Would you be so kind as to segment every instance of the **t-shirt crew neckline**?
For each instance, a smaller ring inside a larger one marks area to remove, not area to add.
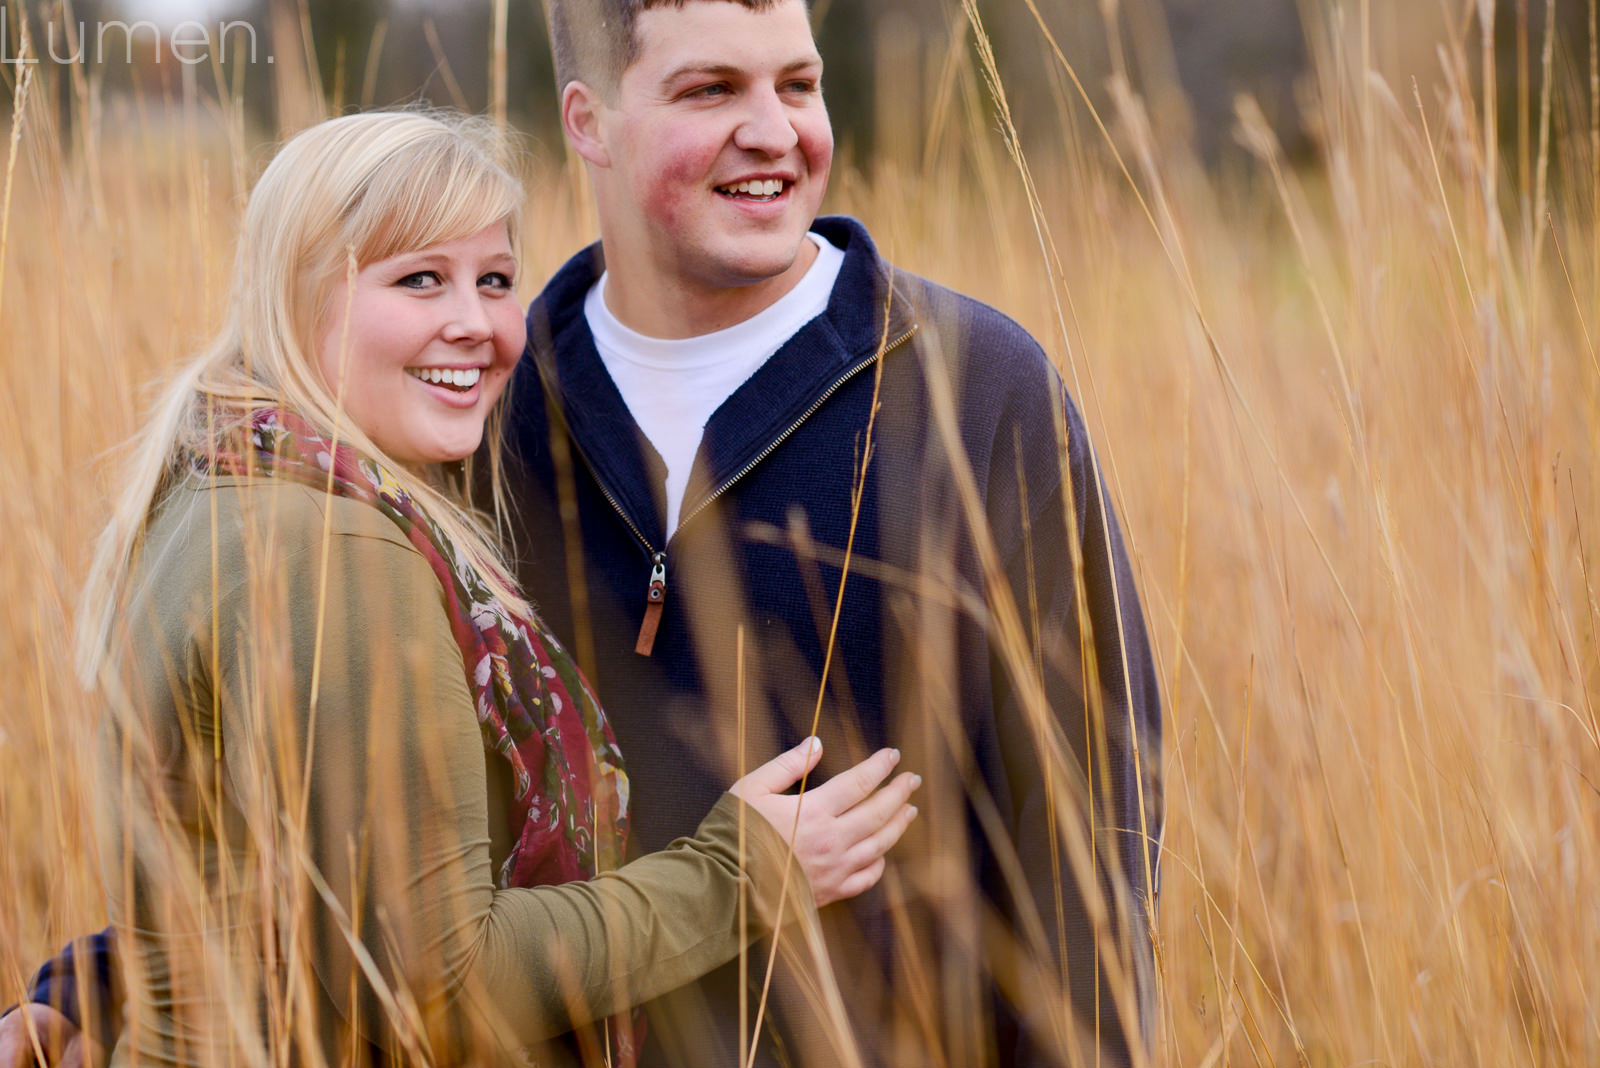
[[[662,339],[639,333],[617,319],[603,299],[608,275],[603,273],[586,295],[584,309],[596,349],[628,409],[666,466],[667,537],[676,530],[684,493],[705,426],[712,414],[799,330],[825,311],[844,261],[844,252],[816,233],[807,234],[819,250],[816,259],[794,288],[755,316],[724,329],[690,338]]]
[[[703,370],[727,359],[727,349],[764,349],[764,342],[776,338],[768,357],[801,328],[825,310],[844,258],[844,252],[813,231],[806,236],[818,247],[818,257],[793,289],[756,315],[721,330],[685,338],[658,338],[635,331],[615,317],[604,299],[610,271],[604,271],[586,296],[585,313],[596,341],[614,348],[619,358],[638,365],[668,371]]]

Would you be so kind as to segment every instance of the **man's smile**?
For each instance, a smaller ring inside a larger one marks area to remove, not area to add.
[[[747,180],[716,187],[716,192],[729,198],[762,202],[774,200],[781,196],[792,183],[778,178]]]

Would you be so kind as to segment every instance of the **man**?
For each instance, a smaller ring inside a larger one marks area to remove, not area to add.
[[[603,700],[630,766],[634,845],[649,851],[690,830],[743,761],[819,731],[838,762],[887,742],[925,775],[921,841],[900,847],[885,889],[823,917],[824,942],[784,944],[769,988],[766,949],[651,1006],[644,1064],[733,1064],[752,1040],[757,1064],[1111,1064],[1141,1061],[1153,1014],[1151,906],[1161,824],[1158,695],[1131,572],[1081,421],[1037,343],[996,311],[889,267],[852,219],[816,219],[833,156],[821,71],[804,0],[550,0],[564,128],[593,183],[602,239],[560,270],[529,311],[530,355],[518,370],[506,430],[521,582],[556,632],[568,636]],[[34,998],[73,986],[56,974]]]

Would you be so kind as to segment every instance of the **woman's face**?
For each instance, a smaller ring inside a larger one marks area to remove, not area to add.
[[[318,362],[330,389],[337,394],[343,379],[343,408],[353,423],[393,460],[408,466],[464,459],[478,448],[487,414],[501,394],[527,340],[523,312],[513,290],[516,266],[505,223],[496,223],[473,235],[370,263],[355,275],[352,291],[336,286],[318,342]]]

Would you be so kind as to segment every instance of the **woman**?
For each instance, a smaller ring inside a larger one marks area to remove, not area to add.
[[[510,583],[508,568],[465,501],[467,470],[526,339],[514,288],[516,215],[524,198],[487,127],[465,118],[396,111],[335,118],[291,139],[263,174],[247,207],[223,332],[176,380],[135,448],[84,594],[78,667],[109,700],[99,754],[101,865],[130,995],[114,1063],[169,1064],[401,1058],[452,1063],[580,1032],[535,1054],[539,1063],[630,1058],[638,1026],[626,1010],[730,960],[792,905],[825,904],[869,888],[915,812],[906,802],[917,780],[906,773],[879,789],[899,755],[886,750],[799,800],[782,793],[816,763],[818,745],[797,748],[740,780],[689,840],[620,867],[628,782],[604,717],[576,667]],[[499,499],[492,430],[488,479]]]

